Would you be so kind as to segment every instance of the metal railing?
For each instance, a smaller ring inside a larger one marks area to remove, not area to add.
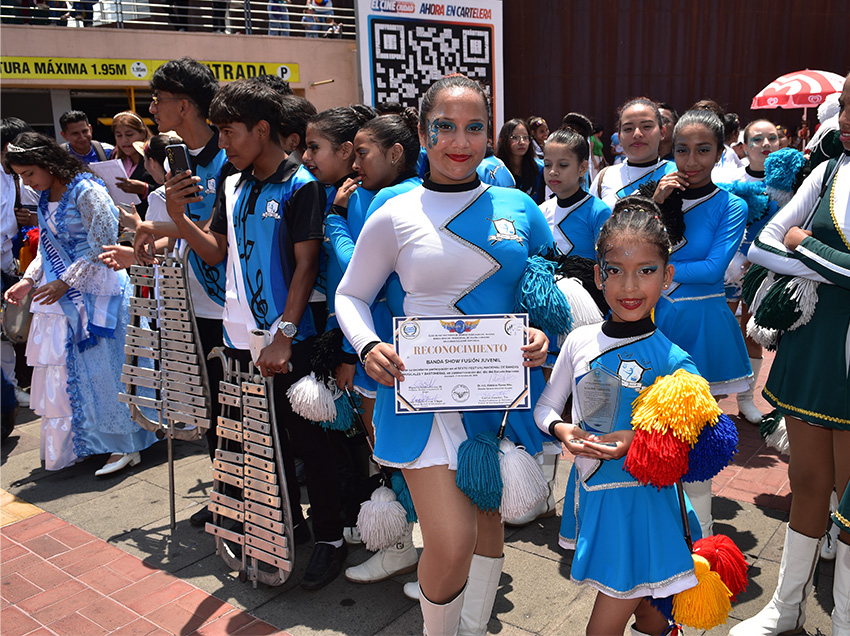
[[[322,38],[355,38],[354,9],[345,7],[326,7],[309,0],[286,2],[279,0],[207,0],[192,2],[173,0],[169,2],[142,0],[57,1],[29,0],[0,0],[0,20],[4,24],[52,25],[59,27],[104,27],[232,33]]]

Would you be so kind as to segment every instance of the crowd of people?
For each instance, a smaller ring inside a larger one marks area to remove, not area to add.
[[[765,345],[778,351],[763,393],[788,426],[793,501],[776,593],[763,611],[732,629],[732,635],[792,633],[803,626],[813,568],[830,523],[836,528],[833,634],[850,635],[850,542],[848,362],[850,242],[850,76],[809,153],[779,149],[779,130],[767,118],[741,124],[711,100],[700,100],[680,115],[672,106],[643,97],[628,100],[618,110],[617,133],[624,160],[605,164],[600,129],[578,112],[551,126],[540,116],[511,119],[493,134],[488,95],[478,83],[458,74],[439,79],[422,96],[418,110],[394,104],[340,106],[319,112],[279,78],[268,76],[218,85],[209,68],[187,57],[162,64],[151,81],[155,135],[136,111],[122,111],[113,117],[114,146],[93,140],[86,114],[72,110],[61,117],[62,145],[13,118],[3,119],[3,290],[7,304],[32,303],[26,358],[33,370],[29,400],[41,420],[41,447],[46,469],[58,470],[93,455],[109,455],[98,476],[136,465],[156,437],[134,423],[118,398],[131,284],[125,270],[134,263],[152,265],[170,252],[186,257],[189,291],[204,354],[222,345],[227,355],[272,377],[296,544],[316,541],[301,586],[317,590],[342,574],[363,585],[415,570],[419,578],[403,590],[420,604],[427,634],[486,634],[503,565],[504,523],[519,525],[554,511],[554,461],[564,449],[574,456],[559,536],[562,547],[575,551],[570,577],[599,590],[587,634],[667,634],[669,619],[657,603],[697,585],[675,486],[657,487],[633,475],[629,452],[635,443],[631,405],[641,391],[667,376],[703,377],[707,398],[738,394],[739,426],[758,425],[763,415],[752,402]],[[393,344],[393,317],[512,314],[544,293],[544,306],[561,303],[555,274],[580,282],[565,304],[587,302],[598,317],[581,324],[532,309],[521,364],[528,368],[532,409],[397,413],[393,391],[405,378],[405,364]],[[525,448],[540,466],[549,492],[526,510],[505,518],[463,481],[471,441],[495,434]],[[357,445],[367,440],[373,462],[402,477],[416,511],[397,541],[362,564],[345,569],[348,544],[361,541],[355,518],[375,473]],[[328,362],[336,387],[358,394],[364,427],[353,436],[325,428],[294,411],[286,392],[311,369],[320,339],[343,332]],[[684,483],[694,538],[712,535],[710,478]],[[105,159],[118,159],[128,176],[107,185],[92,173]],[[8,256],[22,237],[38,241],[37,255],[25,268]],[[174,171],[165,158],[167,145],[187,148],[190,170]],[[793,302],[790,321],[771,323],[764,308],[773,302]],[[206,360],[212,403],[216,404],[221,361]],[[302,512],[297,463],[302,462],[310,505],[309,526]],[[136,207],[115,206],[106,185],[139,197]],[[3,342],[3,387],[15,385],[14,362]],[[269,344],[252,355],[252,331],[268,331]],[[425,547],[419,555],[413,546],[413,517],[419,522]],[[215,425],[206,430],[211,460],[218,445]],[[190,521],[203,527],[213,515],[204,507]],[[117,243],[122,230],[134,233],[133,246]],[[783,299],[769,289],[788,284]],[[841,501],[831,516],[830,497]]]

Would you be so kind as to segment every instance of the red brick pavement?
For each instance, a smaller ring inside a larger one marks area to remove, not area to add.
[[[3,526],[0,536],[0,563],[2,570],[0,581],[0,621],[3,636],[98,636],[110,634],[125,636],[217,636],[222,635],[245,636],[286,635],[286,633],[168,573],[151,568],[139,559],[46,512]]]

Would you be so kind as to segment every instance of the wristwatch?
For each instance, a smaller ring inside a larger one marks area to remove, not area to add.
[[[298,327],[294,323],[286,321],[281,321],[278,325],[278,329],[284,336],[289,338],[293,338],[297,335],[298,331]]]

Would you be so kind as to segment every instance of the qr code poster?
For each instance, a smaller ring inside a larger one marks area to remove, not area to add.
[[[493,119],[497,130],[503,119],[502,4],[500,0],[459,1],[451,3],[441,3],[401,0],[357,0],[357,32],[361,82],[364,103],[371,105],[394,102],[418,108],[422,95],[433,82],[451,73],[461,73],[482,83],[490,96],[493,107]]]

